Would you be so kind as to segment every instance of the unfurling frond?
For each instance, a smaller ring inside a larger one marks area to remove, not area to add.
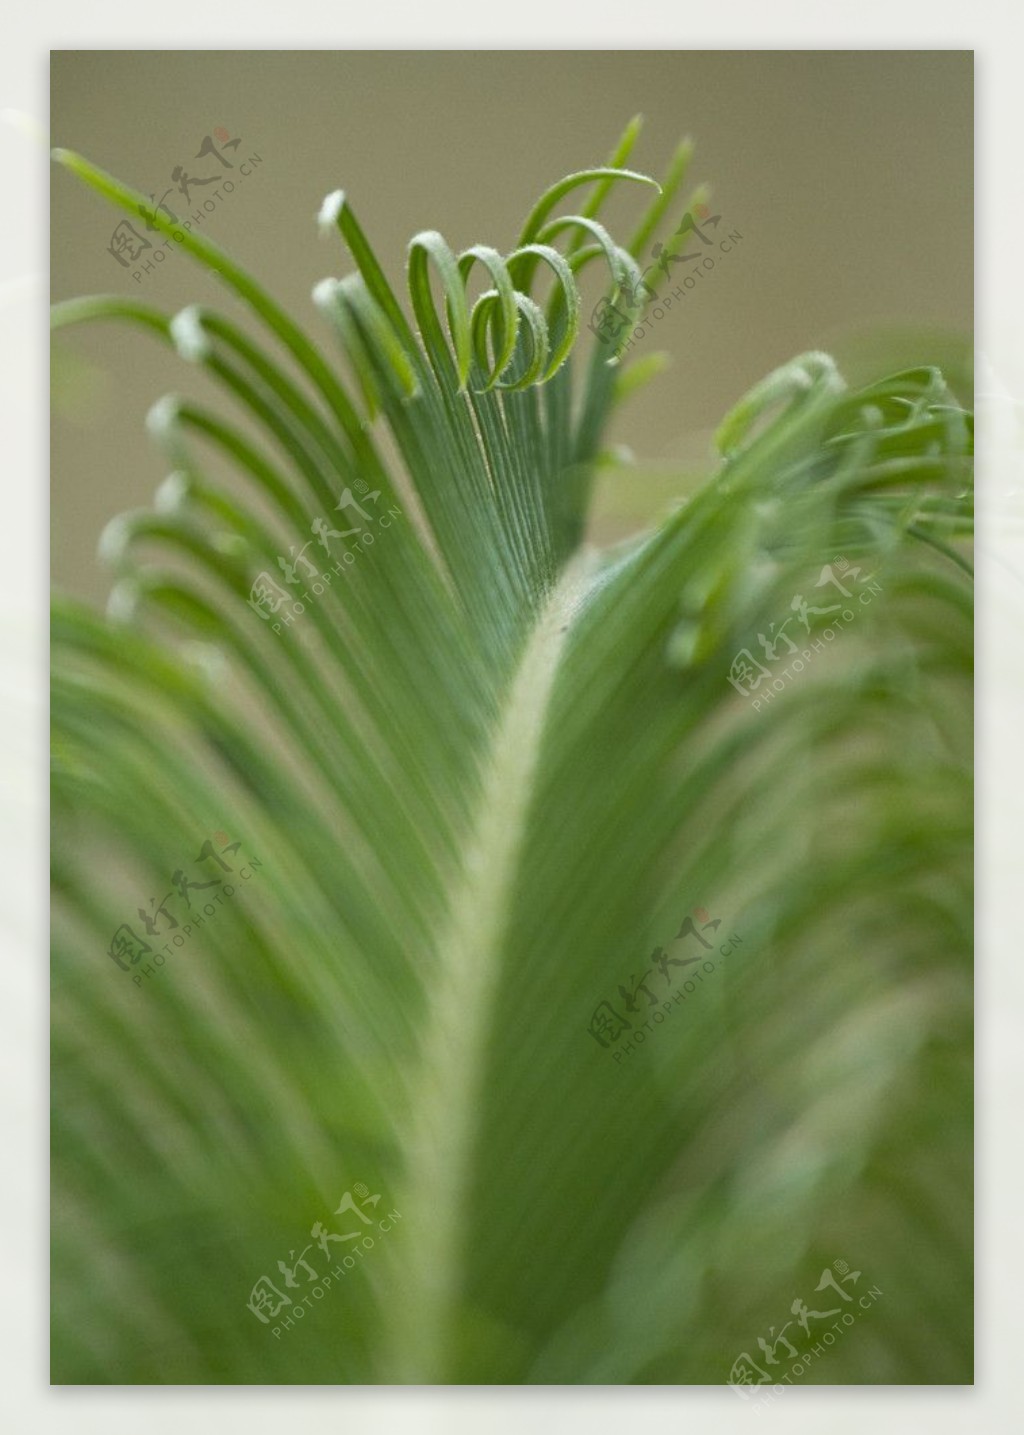
[[[713,475],[659,525],[606,552],[582,542],[591,489],[612,412],[629,388],[630,327],[650,298],[640,253],[674,216],[692,147],[683,145],[624,245],[597,218],[613,186],[645,198],[652,180],[625,167],[639,128],[632,125],[608,164],[570,176],[543,195],[508,253],[484,242],[457,253],[433,230],[410,240],[405,291],[391,287],[346,195],[328,196],[319,223],[355,269],[316,286],[317,343],[210,239],[155,214],[155,226],[226,285],[228,309],[195,304],[176,316],[114,296],[57,305],[56,326],[103,319],[137,326],[207,374],[208,399],[161,398],[149,421],[170,473],[150,508],[118,518],[101,545],[117,579],[105,617],[61,598],[54,616],[56,1380],[79,1383],[717,1383],[838,1257],[886,1294],[811,1378],[843,1384],[969,1379],[969,616],[970,422],[934,369],[905,372],[852,392],[826,354],[806,353],[764,380],[722,421]],[[77,156],[58,152],[63,165],[131,214],[144,199]],[[309,1267],[341,1271],[299,1318]],[[623,324],[583,323],[585,283]],[[279,1315],[266,1321],[261,1278],[279,1288]],[[367,1186],[355,1218],[337,1214],[358,1182]]]

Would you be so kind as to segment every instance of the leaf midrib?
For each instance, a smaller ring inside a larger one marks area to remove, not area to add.
[[[594,554],[582,554],[571,562],[550,594],[529,637],[491,741],[480,762],[478,796],[460,878],[453,888],[449,922],[438,944],[438,967],[432,974],[420,1056],[409,1083],[409,1136],[399,1147],[408,1151],[405,1193],[400,1204],[403,1216],[402,1273],[397,1285],[392,1368],[404,1383],[446,1383],[463,1280],[463,1239],[486,1060],[486,1043],[499,981],[510,907],[524,842],[547,715],[568,628],[595,565]]]

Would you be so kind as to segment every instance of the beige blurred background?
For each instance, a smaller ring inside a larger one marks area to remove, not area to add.
[[[507,251],[538,193],[568,172],[602,162],[629,118],[640,111],[647,121],[631,165],[660,175],[681,135],[698,143],[691,177],[712,182],[715,212],[744,239],[637,347],[637,353],[668,351],[673,367],[626,406],[611,437],[637,454],[637,466],[604,481],[599,502],[607,531],[653,512],[677,481],[665,475],[705,465],[710,432],[733,401],[766,371],[805,349],[827,347],[856,375],[914,360],[940,361],[963,383],[969,372],[973,285],[973,54],[964,51],[758,52],[53,52],[51,143],[74,149],[159,200],[179,163],[196,176],[220,172],[215,158],[195,158],[204,136],[225,130],[241,141],[232,162],[257,153],[263,161],[204,221],[204,230],[253,271],[311,332],[333,346],[308,297],[316,280],[351,268],[338,238],[320,241],[314,220],[323,195],[344,187],[391,278],[398,283],[407,239],[421,228],[438,227],[455,248],[482,241]],[[56,346],[52,452],[53,583],[99,603],[110,586],[94,550],[105,523],[122,509],[146,506],[167,468],[142,428],[146,411],[162,393],[201,393],[202,378],[136,330],[102,324],[61,335]],[[170,312],[194,300],[227,301],[215,282],[177,250],[138,283],[107,251],[120,214],[56,166],[52,175],[52,299],[99,292],[134,296]],[[624,186],[606,221],[617,238],[628,237],[642,196]],[[184,216],[180,193],[166,202]]]

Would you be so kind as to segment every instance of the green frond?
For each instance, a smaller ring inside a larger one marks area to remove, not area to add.
[[[391,286],[344,192],[326,197],[319,225],[355,268],[315,288],[312,337],[212,241],[156,215],[155,225],[226,286],[225,311],[199,303],[176,315],[115,295],[56,305],[57,330],[101,319],[140,327],[202,373],[203,398],[161,398],[148,423],[169,468],[151,508],[117,518],[100,545],[115,582],[105,616],[60,597],[54,607],[54,1380],[75,1383],[717,1383],[833,1261],[844,1259],[886,1295],[809,1375],[808,1383],[962,1382],[970,1379],[970,471],[973,426],[936,370],[917,368],[851,391],[829,355],[808,352],[762,380],[719,424],[713,476],[658,524],[607,552],[582,543],[593,480],[615,408],[654,371],[587,332],[583,283],[638,312],[643,252],[670,221],[692,157],[683,143],[661,184],[625,166],[640,132],[634,120],[609,159],[549,187],[507,253],[490,241],[457,252],[434,230],[409,241],[404,290]],[[361,1181],[398,1217],[290,1328],[260,1320],[247,1302]],[[55,152],[58,162],[128,213],[147,200],[77,155]],[[598,218],[618,186],[654,197],[623,245]],[[139,935],[167,892],[175,914],[135,952],[111,942],[122,923]],[[631,1025],[614,1037],[597,1015],[608,1004]]]

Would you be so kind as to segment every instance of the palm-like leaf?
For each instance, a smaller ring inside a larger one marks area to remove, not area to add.
[[[580,272],[603,263],[621,305],[636,292],[639,254],[668,214],[685,176],[685,145],[630,244],[618,247],[596,218],[637,137],[632,126],[607,167],[571,177],[541,199],[511,255],[480,246],[457,256],[432,232],[409,246],[410,321],[343,197],[329,197],[321,221],[346,242],[357,272],[316,292],[342,343],[345,375],[208,239],[181,240],[261,321],[255,331],[203,306],[171,318],[134,300],[84,300],[57,307],[56,319],[122,318],[175,345],[237,403],[240,421],[193,401],[163,400],[152,419],[173,468],[154,509],[118,520],[104,544],[120,575],[107,620],[64,601],[55,610],[55,1379],[82,1382],[713,1382],[839,1257],[856,1264],[886,1299],[806,1377],[819,1382],[963,1381],[970,1368],[968,584],[956,541],[966,532],[970,425],[935,371],[921,369],[850,394],[827,356],[808,354],[764,381],[722,425],[716,473],[656,528],[608,553],[582,543],[590,489],[610,413],[637,377],[598,343],[580,368]],[[362,1180],[401,1214],[392,1231],[295,1326],[276,1334],[245,1309],[252,1287]],[[731,664],[839,554],[873,580],[878,597],[806,663],[758,712],[725,680]],[[226,832],[263,865],[148,977],[106,960],[112,930],[186,867],[198,881],[195,855],[211,832]],[[595,1008],[649,970],[660,1000],[691,971],[651,967],[690,910],[708,907],[742,942],[627,1053],[588,1031]],[[346,491],[369,512],[400,511],[281,628],[247,604],[255,577],[337,515]],[[141,198],[70,154],[63,162],[129,212]],[[591,196],[576,216],[551,216],[582,189]]]

